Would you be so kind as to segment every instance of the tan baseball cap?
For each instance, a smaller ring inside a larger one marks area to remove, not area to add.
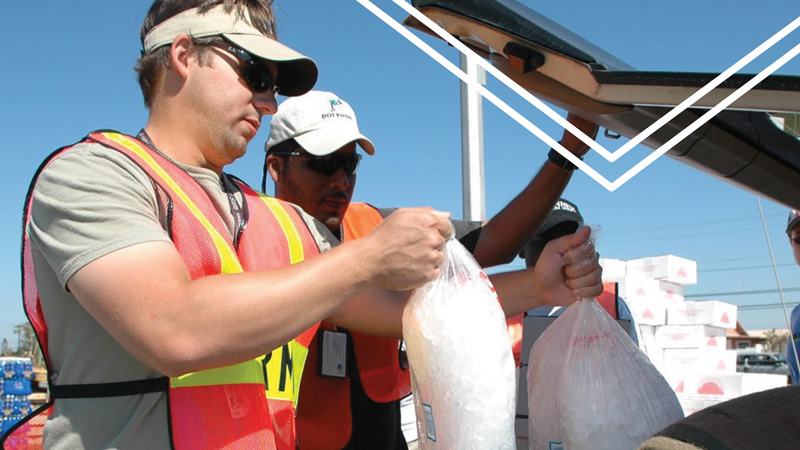
[[[331,154],[350,142],[357,142],[367,154],[373,155],[375,151],[373,143],[360,132],[355,113],[351,106],[334,93],[323,91],[311,91],[306,94],[288,99],[281,103],[276,114],[272,116],[269,137],[265,146],[266,151],[278,144],[293,139],[309,153],[318,156]]]
[[[318,76],[318,68],[313,60],[263,34],[241,17],[249,17],[249,13],[235,9],[228,13],[224,11],[224,5],[220,5],[200,15],[197,8],[190,9],[174,16],[155,27],[145,36],[143,52],[148,53],[165,45],[170,45],[178,35],[184,34],[197,38],[201,37],[222,36],[253,55],[276,63],[278,67],[278,75],[277,84],[282,95],[289,96],[301,95],[313,88]]]

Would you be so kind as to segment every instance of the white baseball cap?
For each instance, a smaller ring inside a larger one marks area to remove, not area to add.
[[[374,144],[359,131],[356,116],[350,105],[335,94],[323,91],[311,91],[303,95],[290,98],[281,103],[276,114],[272,116],[269,137],[265,145],[265,151],[292,138],[305,150],[312,155],[321,156],[333,153],[345,145],[356,141],[369,156],[375,153]]]

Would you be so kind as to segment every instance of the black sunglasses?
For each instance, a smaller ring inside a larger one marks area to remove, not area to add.
[[[239,66],[241,76],[250,90],[254,93],[262,93],[270,91],[277,96],[279,91],[274,75],[267,65],[259,59],[248,52],[225,41],[224,43],[214,43],[210,45],[228,52],[241,62]]]
[[[277,156],[304,156],[309,158],[303,164],[308,169],[325,176],[329,177],[337,173],[340,168],[344,170],[345,174],[350,178],[356,173],[361,161],[362,155],[356,153],[348,154],[337,154],[335,153],[322,156],[318,156],[295,151],[290,152],[271,152]]]
[[[790,236],[790,238],[793,243],[797,245],[800,245],[800,234],[798,234],[794,236]]]

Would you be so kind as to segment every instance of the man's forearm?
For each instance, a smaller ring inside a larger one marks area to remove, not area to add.
[[[561,169],[548,160],[522,192],[484,226],[476,245],[473,255],[483,268],[511,262],[525,243],[535,235],[560,197],[572,176],[572,171]]]
[[[363,333],[386,337],[402,338],[402,316],[405,305],[413,291],[398,292],[375,287],[366,289],[336,310],[327,320],[332,324]]]
[[[127,349],[145,363],[167,375],[174,376],[205,369],[233,364],[259,356],[287,342],[369,285],[369,279],[352,264],[351,270],[344,272],[339,269],[361,253],[352,243],[300,264],[279,269],[210,276],[191,280],[173,246],[166,243],[147,243],[127,248],[98,259],[78,271],[69,282],[70,289],[86,310]],[[160,262],[151,270],[146,268],[154,259]],[[142,268],[132,272],[131,267]]]

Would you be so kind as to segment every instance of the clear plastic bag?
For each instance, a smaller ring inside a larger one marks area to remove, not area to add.
[[[514,450],[515,367],[506,325],[506,319],[490,281],[467,250],[457,240],[450,238],[445,245],[445,257],[440,276],[417,290],[408,302],[403,315],[403,329],[411,371],[420,444],[420,449],[497,450]]]
[[[677,397],[663,377],[620,326],[593,300],[583,299],[570,306],[539,338],[531,350],[528,372],[529,448],[535,450],[632,450],[652,435],[684,416]]]

